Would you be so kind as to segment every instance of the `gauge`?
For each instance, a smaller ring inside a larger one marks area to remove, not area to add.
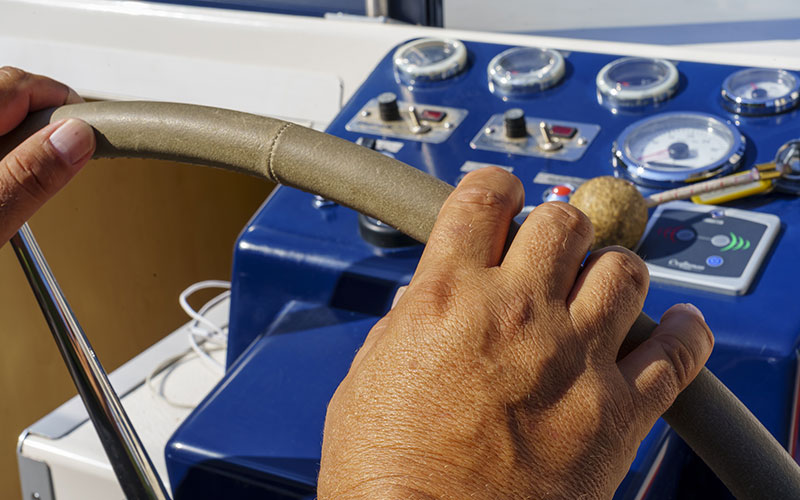
[[[596,78],[598,98],[602,103],[615,107],[632,107],[643,106],[667,100],[675,93],[679,80],[679,73],[674,64],[666,60],[635,57],[627,57],[613,61],[602,68]]]
[[[462,42],[454,39],[425,38],[409,42],[399,47],[395,52],[393,58],[395,68],[399,76],[408,83],[418,83],[445,80],[459,73],[465,68],[467,60],[467,50]]]
[[[515,47],[502,52],[492,59],[487,68],[490,86],[493,92],[507,95],[533,93],[549,88],[559,83],[565,74],[565,64],[563,56],[557,51],[550,49],[527,47]]]
[[[800,98],[800,81],[797,76],[784,70],[751,68],[738,71],[727,77],[722,86],[721,93],[725,107],[735,113],[745,115],[763,115],[776,114],[796,106]]]
[[[653,187],[669,187],[729,173],[735,169],[741,161],[746,141],[736,127],[712,115],[692,112],[670,112],[648,117],[629,126],[621,133],[614,146],[614,164],[624,176],[642,185]]]
[[[797,195],[800,194],[800,140],[796,139],[789,141],[780,147],[776,154],[775,160],[776,168],[781,172],[781,176],[776,182],[777,189]]]

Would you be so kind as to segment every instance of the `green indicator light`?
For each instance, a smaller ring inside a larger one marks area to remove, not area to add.
[[[732,249],[738,242],[738,238],[735,234],[731,232],[730,234],[731,238],[731,242],[726,246],[721,249],[722,252],[724,252]]]

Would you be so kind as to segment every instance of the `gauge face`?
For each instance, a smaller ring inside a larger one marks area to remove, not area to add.
[[[725,107],[734,113],[746,115],[766,115],[779,113],[796,106],[800,98],[800,81],[797,76],[784,70],[751,68],[738,71],[729,76],[723,83],[721,93]]]
[[[603,103],[615,107],[635,107],[649,105],[669,99],[676,91],[679,81],[678,71],[674,64],[665,60],[634,57],[628,57],[615,60],[603,67],[597,75],[596,82],[599,100]]]
[[[659,114],[639,121],[627,127],[619,137],[614,148],[614,163],[626,177],[642,185],[656,187],[671,187],[721,174],[725,174],[735,169],[741,161],[744,148],[744,138],[734,126],[711,115],[701,113],[679,112]]]
[[[552,87],[559,83],[565,74],[565,64],[563,56],[557,51],[549,49],[526,47],[517,47],[506,50],[494,57],[490,62],[487,68],[490,86],[493,92],[503,95],[513,95],[533,93]]]
[[[458,74],[465,68],[467,60],[467,51],[463,43],[457,40],[449,39],[425,38],[409,42],[401,46],[395,51],[393,59],[395,68],[400,78],[408,83],[420,83],[444,80]]]

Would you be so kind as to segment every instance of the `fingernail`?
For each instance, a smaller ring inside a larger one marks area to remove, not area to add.
[[[402,286],[400,287],[399,287],[393,299],[393,301],[390,309],[393,309],[396,305],[399,300],[405,292],[407,288],[407,286]]]
[[[69,119],[60,126],[50,135],[49,140],[52,146],[65,161],[71,165],[74,165],[88,154],[94,146],[94,135],[92,129],[84,122],[74,119]]]
[[[705,321],[704,315],[702,313],[696,306],[690,303],[684,303],[680,305],[688,312],[699,317],[701,320]]]
[[[72,104],[85,102],[83,98],[74,90],[70,88],[69,91],[65,104]]]

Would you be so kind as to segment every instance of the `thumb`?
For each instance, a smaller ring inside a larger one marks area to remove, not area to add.
[[[0,245],[4,242],[48,200],[72,178],[91,157],[95,148],[95,138],[93,130],[88,124],[76,119],[67,119],[47,126],[26,140],[0,161]]]
[[[697,375],[711,354],[714,342],[713,335],[699,310],[691,304],[677,304],[664,313],[659,324],[648,339],[618,362],[619,369],[630,385],[635,399],[639,401],[640,415],[647,420],[645,431],[668,409],[678,395]]]

